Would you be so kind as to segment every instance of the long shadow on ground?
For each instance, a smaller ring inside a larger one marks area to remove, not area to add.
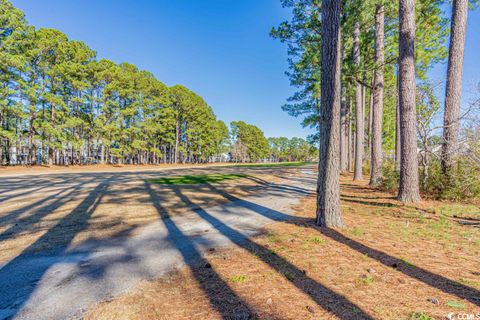
[[[161,204],[162,200],[153,189],[150,183],[145,182],[145,187],[150,198],[168,232],[167,238],[178,250],[181,254],[185,262],[190,268],[195,278],[208,298],[212,307],[219,312],[223,319],[248,319],[257,318],[253,310],[251,310],[247,303],[241,299],[215,271],[213,267],[208,262],[197,249],[192,241],[177,226],[170,217],[167,211]],[[199,269],[204,267],[204,271]]]
[[[259,258],[265,263],[282,275],[289,274],[290,282],[299,289],[310,296],[320,307],[334,314],[341,319],[371,319],[373,318],[369,315],[358,306],[351,302],[343,296],[331,290],[317,282],[304,273],[294,265],[284,259],[266,248],[254,242],[238,231],[232,228],[213,216],[197,205],[195,211],[197,215],[206,221],[235,244],[247,250]],[[259,211],[266,216],[273,217],[277,220],[282,218],[282,214],[273,210],[254,204],[250,202],[248,208],[255,211]],[[188,197],[183,194],[179,188],[174,188],[174,192],[186,205],[194,207],[195,205]],[[291,216],[283,215],[285,219],[291,219]]]
[[[317,230],[326,236],[359,252],[365,254],[381,263],[406,275],[444,292],[469,301],[472,303],[480,306],[480,291],[470,287],[436,274],[417,266],[405,264],[402,260],[379,250],[369,247],[350,238],[332,229],[320,228],[313,223],[313,220],[291,216],[276,211],[265,207],[236,197],[210,185],[210,188],[220,194],[227,199],[252,210],[273,220],[281,220],[296,224],[306,225]]]
[[[58,259],[52,259],[51,256],[59,256],[65,253],[69,245],[78,233],[88,227],[88,221],[90,217],[94,212],[99,204],[107,186],[107,182],[102,182],[95,187],[80,204],[32,244],[22,251],[22,253],[2,267],[0,271],[0,308],[1,312],[0,317],[9,318],[13,318],[22,308],[35,290],[39,281],[52,265],[58,262]],[[36,252],[42,245],[54,242],[59,243],[54,250]],[[65,233],[64,229],[67,225],[70,229],[69,233]]]

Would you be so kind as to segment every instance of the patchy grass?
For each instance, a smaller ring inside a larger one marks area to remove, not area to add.
[[[193,265],[180,270],[170,277],[147,282],[128,294],[97,306],[84,315],[86,319],[223,319],[228,318],[289,319],[362,319],[367,318],[392,320],[402,319],[421,320],[442,319],[453,310],[462,310],[468,314],[479,311],[480,296],[476,281],[480,281],[480,247],[476,245],[480,238],[480,229],[470,226],[463,226],[450,219],[449,213],[441,214],[434,209],[447,204],[436,201],[427,201],[414,206],[406,206],[395,200],[394,195],[369,188],[366,181],[353,183],[350,176],[343,176],[342,181],[342,207],[347,228],[340,230],[327,230],[314,225],[315,196],[307,197],[296,209],[296,220],[273,223],[266,228],[265,233],[252,239],[250,243],[232,248],[215,250],[205,256],[212,269]],[[218,278],[223,279],[235,293],[235,297],[228,297],[225,291],[219,290]],[[218,277],[210,276],[213,270]],[[244,312],[246,304],[250,311]]]
[[[242,283],[248,281],[250,278],[248,276],[244,275],[236,275],[238,276],[234,276],[230,278],[230,281],[236,283]]]
[[[460,283],[473,287],[480,289],[480,280],[471,280],[473,279],[460,278],[459,281]]]
[[[323,245],[326,244],[326,240],[320,237],[316,236],[317,237],[313,237],[309,239],[309,242],[316,243],[314,244],[319,244]]]
[[[222,182],[220,181],[238,179],[247,177],[249,175],[243,174],[204,174],[202,175],[192,175],[174,176],[164,177],[152,179],[148,179],[147,181],[159,184],[168,185],[183,185],[200,184]]]
[[[364,235],[365,233],[364,229],[361,227],[357,227],[359,226],[352,228],[350,232],[354,235],[358,237],[360,237]]]
[[[465,305],[463,302],[452,300],[453,301],[448,301],[447,304],[448,307],[461,310],[464,310],[466,306]]]
[[[365,284],[369,285],[374,283],[374,279],[375,280],[373,276],[369,275],[363,275],[365,276],[360,277],[359,281],[364,284]]]
[[[413,312],[408,319],[411,320],[432,320],[435,318],[433,318],[427,314],[423,312]]]

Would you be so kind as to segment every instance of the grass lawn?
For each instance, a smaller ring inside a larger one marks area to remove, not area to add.
[[[230,166],[239,167],[250,167],[248,168],[255,167],[268,167],[266,168],[273,167],[292,167],[303,166],[307,165],[316,164],[316,162],[282,162],[280,163],[257,163],[247,164],[249,163],[237,164],[232,165]]]
[[[147,180],[147,181],[159,184],[170,185],[185,185],[196,184],[213,183],[220,182],[226,180],[230,180],[244,178],[249,175],[243,174],[203,174],[201,175],[193,175],[173,176],[151,179]]]

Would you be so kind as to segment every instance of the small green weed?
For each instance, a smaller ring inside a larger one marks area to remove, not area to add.
[[[248,276],[244,275],[237,275],[239,276],[234,276],[230,278],[230,281],[236,283],[242,283],[248,281],[250,278]]]
[[[452,308],[459,309],[465,309],[465,304],[461,302],[452,300],[447,302],[447,306]]]

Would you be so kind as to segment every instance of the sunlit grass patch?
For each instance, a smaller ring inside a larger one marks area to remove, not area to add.
[[[355,227],[349,230],[351,234],[352,234],[358,237],[363,236],[365,233],[364,229],[361,227]]]
[[[423,312],[414,312],[410,315],[409,319],[412,320],[433,320],[433,318],[427,314]]]
[[[472,205],[453,203],[448,203],[435,208],[435,213],[445,215],[449,217],[453,217],[453,216],[461,218],[465,217],[476,218],[480,219],[480,209],[478,206]]]
[[[363,276],[358,279],[359,282],[367,285],[373,284],[375,280],[373,276],[369,275],[365,275],[367,276]]]
[[[325,240],[321,238],[316,236],[317,237],[313,237],[308,240],[310,242],[317,244],[325,244],[326,242]]]
[[[152,179],[148,179],[147,181],[160,184],[171,185],[178,185],[199,184],[221,182],[219,181],[238,179],[247,177],[249,175],[243,174],[206,174],[204,175],[194,175],[174,176],[164,177]]]
[[[240,283],[248,281],[250,278],[248,276],[244,275],[236,275],[238,276],[234,276],[230,278],[230,281],[236,283]]]
[[[465,309],[465,304],[463,302],[457,301],[451,300],[453,301],[448,301],[447,304],[448,307],[456,309],[461,309],[461,310]]]
[[[473,287],[480,288],[480,281],[463,278],[460,278],[459,281],[460,283]]]

